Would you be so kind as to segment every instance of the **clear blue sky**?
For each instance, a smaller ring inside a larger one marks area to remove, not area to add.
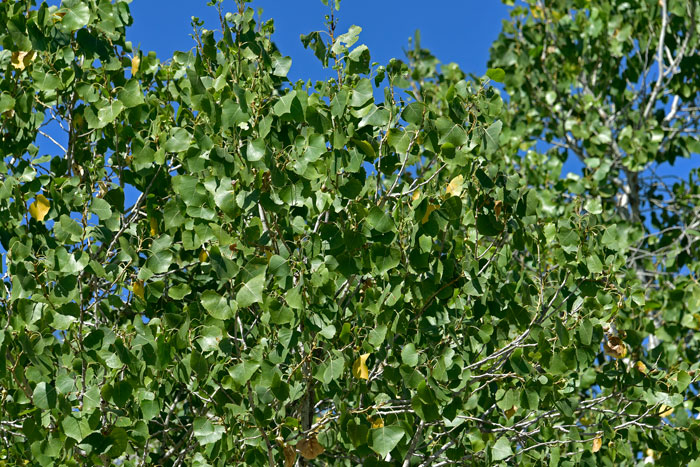
[[[336,32],[343,33],[353,24],[364,28],[357,44],[365,43],[370,49],[372,61],[385,64],[392,58],[403,58],[403,52],[416,29],[421,30],[422,46],[431,50],[442,63],[457,62],[466,73],[485,74],[490,44],[495,40],[501,28],[501,21],[507,18],[508,10],[499,0],[431,0],[343,0],[340,9],[336,14],[340,21]],[[127,32],[127,39],[144,51],[154,50],[162,61],[176,50],[189,50],[195,45],[191,37],[190,19],[194,15],[204,20],[206,29],[220,30],[216,8],[206,6],[206,0],[134,0],[130,7],[135,22]],[[293,62],[289,77],[292,81],[323,78],[329,75],[321,71],[321,66],[311,51],[303,49],[299,37],[312,31],[324,29],[324,16],[330,10],[318,0],[254,0],[249,6],[263,9],[263,19],[274,18],[276,31],[273,37],[282,53],[291,57]],[[234,0],[227,0],[223,3],[225,11],[236,11]]]

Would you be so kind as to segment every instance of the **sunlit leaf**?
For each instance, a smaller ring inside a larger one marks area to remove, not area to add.
[[[137,55],[136,55],[132,58],[131,63],[131,72],[132,76],[134,76],[138,73],[140,65],[141,60],[139,56]]]
[[[378,415],[374,415],[376,416],[368,417],[368,421],[370,422],[372,428],[377,429],[375,428],[380,428],[384,427],[384,421],[382,417]]]
[[[370,355],[369,353],[365,353],[355,360],[353,364],[352,371],[353,376],[359,379],[363,379],[367,380],[369,376],[369,370],[366,364],[366,361]]]
[[[134,295],[140,297],[138,298],[144,299],[145,297],[145,291],[144,282],[140,280],[133,282],[132,288]]]
[[[592,445],[592,452],[595,453],[599,451],[601,449],[602,445],[602,439],[601,437],[597,437],[593,440]]]
[[[446,193],[452,196],[460,196],[462,190],[464,179],[463,175],[458,175],[451,180],[446,189]]]
[[[11,58],[11,63],[13,67],[19,70],[24,70],[34,59],[37,53],[33,50],[29,51],[17,51],[12,53]]]
[[[42,194],[40,194],[35,197],[35,201],[29,205],[29,212],[31,216],[35,219],[39,221],[43,221],[50,209],[51,205],[50,201]]]

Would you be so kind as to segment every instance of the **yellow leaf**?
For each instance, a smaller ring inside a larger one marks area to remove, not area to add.
[[[370,422],[373,429],[381,428],[384,427],[384,422],[381,416],[375,415],[377,416],[374,416],[368,417],[368,421]]]
[[[296,446],[297,448],[305,459],[314,459],[324,452],[326,450],[320,444],[317,440],[315,435],[311,435],[309,438],[299,441]]]
[[[203,249],[202,249],[199,254],[199,261],[201,262],[205,262],[207,261],[209,257],[207,251]]]
[[[283,448],[283,452],[285,460],[285,464],[284,462],[285,467],[291,467],[295,464],[296,458],[296,453],[294,447],[287,445],[286,444]]]
[[[515,414],[517,410],[517,406],[514,405],[514,406],[509,409],[505,410],[505,414],[507,419],[510,419]]]
[[[131,63],[131,72],[132,76],[136,75],[137,72],[138,74],[140,63],[141,61],[139,56],[137,55],[136,55],[132,58]]]
[[[143,281],[139,280],[135,282],[134,282],[132,287],[134,295],[138,296],[142,299],[144,299],[145,295],[145,289]]]
[[[618,337],[614,336],[610,336],[604,344],[604,350],[606,354],[612,357],[617,359],[624,358],[627,354],[627,349],[623,341]]]
[[[666,418],[673,414],[674,410],[674,408],[662,404],[660,408],[660,414],[659,412],[660,417],[665,418]]]
[[[461,175],[456,176],[458,177],[453,178],[447,186],[446,193],[452,196],[456,196],[456,197],[460,196],[463,186],[464,177]]]
[[[12,53],[11,59],[11,63],[13,67],[21,71],[25,69],[33,60],[36,55],[36,51],[17,51]]]
[[[369,375],[369,371],[366,362],[370,354],[367,353],[360,356],[354,363],[352,369],[352,373],[355,377],[359,379],[363,379],[367,380]]]
[[[430,214],[437,209],[437,205],[429,204],[427,207],[426,212],[422,219],[421,223],[424,224],[428,222]]]
[[[412,201],[415,201],[420,198],[421,192],[420,194],[420,190],[416,190],[415,192],[414,190],[412,197]]]
[[[154,237],[158,235],[158,223],[156,219],[152,217],[149,219],[150,225],[150,235]]]
[[[643,362],[639,361],[637,361],[635,365],[638,371],[639,371],[644,374],[647,374],[648,370],[646,366]]]
[[[35,200],[29,207],[29,212],[32,217],[39,221],[43,221],[45,217],[50,209],[50,202],[44,195],[40,194],[36,196]]]
[[[589,414],[586,414],[580,418],[580,423],[585,426],[587,426],[591,425],[594,421],[593,417]]]
[[[602,438],[600,437],[598,437],[593,440],[592,451],[594,453],[598,452],[601,449],[602,445]]]

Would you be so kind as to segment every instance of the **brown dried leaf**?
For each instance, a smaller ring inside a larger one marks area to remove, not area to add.
[[[314,459],[324,452],[326,450],[320,444],[317,440],[315,435],[309,436],[309,438],[299,441],[296,446],[302,456],[306,459]]]
[[[296,452],[293,446],[287,445],[286,444],[283,448],[283,452],[285,460],[285,464],[284,462],[285,467],[291,467],[295,464],[296,458]]]
[[[617,359],[624,358],[627,354],[627,349],[623,341],[618,337],[614,336],[610,336],[604,344],[604,350],[606,354],[612,357]]]
[[[500,215],[502,208],[502,201],[500,200],[496,200],[494,204],[494,209],[495,215],[497,219],[501,216]]]

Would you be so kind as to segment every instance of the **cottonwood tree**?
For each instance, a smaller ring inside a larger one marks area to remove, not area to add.
[[[657,462],[686,463],[696,457],[694,307],[698,307],[697,289],[672,289],[643,275],[652,259],[664,257],[663,281],[692,284],[697,263],[669,253],[683,240],[662,241],[671,231],[689,234],[696,184],[678,185],[676,203],[675,230],[649,234],[629,188],[614,197],[631,179],[604,150],[599,131],[578,141],[599,147],[597,170],[579,180],[559,180],[557,158],[521,150],[559,117],[537,117],[551,107],[521,104],[516,92],[529,68],[508,62],[508,52],[537,68],[537,54],[527,53],[514,25],[494,45],[494,64],[485,77],[468,77],[454,64],[442,65],[415,40],[405,59],[375,65],[366,46],[357,45],[360,28],[336,32],[335,2],[326,20],[326,31],[307,34],[301,40],[335,76],[313,84],[286,80],[292,62],[273,45],[273,21],[261,21],[242,0],[230,12],[217,0],[220,22],[213,31],[193,18],[193,48],[165,60],[133,49],[125,34],[132,21],[127,1],[65,0],[59,8],[29,1],[0,2],[0,120],[0,240],[4,253],[0,324],[0,463],[51,465],[420,465],[516,463],[633,464],[648,447]],[[680,97],[667,126],[686,117],[688,97]],[[693,143],[688,131],[661,128],[666,136]],[[540,17],[528,22],[531,36],[552,24]],[[491,81],[504,81],[511,100],[506,106]],[[515,26],[522,14],[554,14],[544,8],[515,11]],[[667,24],[689,24],[663,6]],[[684,53],[693,58],[694,37],[689,31]],[[565,32],[550,32],[551,40],[567,41]],[[593,24],[598,16],[583,13],[581,21]],[[575,60],[559,58],[556,65],[568,68]],[[665,98],[666,77],[654,99]],[[628,36],[649,34],[641,25]],[[641,164],[629,172],[646,174]]]
[[[606,249],[625,251],[624,263],[630,295],[617,297],[604,286],[589,304],[600,310],[593,313],[608,322],[630,351],[621,373],[609,372],[607,364],[593,367],[607,376],[596,380],[596,395],[610,399],[590,417],[582,410],[575,420],[605,431],[601,452],[608,463],[632,462],[643,452],[646,460],[664,465],[684,465],[695,459],[698,432],[697,371],[699,343],[695,333],[700,329],[700,266],[700,213],[698,181],[699,125],[698,11],[700,3],[694,0],[617,1],[524,1],[517,6],[492,47],[490,65],[504,69],[504,88],[509,97],[501,143],[523,156],[510,159],[526,173],[529,184],[554,183],[560,187],[563,198],[555,203],[573,203],[596,217],[607,227],[600,234]],[[606,254],[585,258],[580,267],[595,275],[609,271],[610,261]],[[558,180],[564,162],[574,160],[583,167],[580,174]],[[645,412],[655,403],[670,407],[652,418]],[[631,302],[631,306],[608,310],[611,299]],[[569,444],[565,453],[576,452],[576,445]],[[579,393],[577,404],[585,404],[585,395]],[[644,376],[630,369],[634,363]],[[556,438],[566,439],[563,429]]]

